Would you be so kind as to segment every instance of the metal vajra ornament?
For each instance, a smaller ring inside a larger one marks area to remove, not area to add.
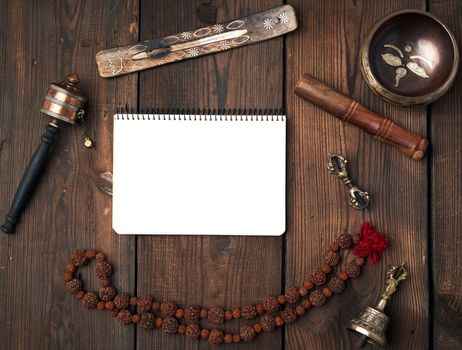
[[[362,210],[366,208],[369,204],[370,198],[368,192],[361,191],[358,187],[353,184],[349,177],[347,166],[347,160],[342,156],[334,154],[329,155],[329,161],[327,167],[330,174],[336,176],[341,179],[347,188],[350,198],[350,205],[355,209]]]
[[[399,266],[392,266],[387,272],[387,277],[385,289],[380,300],[375,307],[368,306],[359,316],[351,321],[348,328],[363,335],[363,343],[366,341],[374,345],[385,346],[387,345],[386,332],[390,318],[384,314],[384,310],[390,297],[396,290],[397,285],[407,277],[408,273],[403,264]]]

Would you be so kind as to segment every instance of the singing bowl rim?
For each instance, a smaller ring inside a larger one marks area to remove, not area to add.
[[[459,63],[459,49],[455,38],[451,30],[438,18],[432,14],[422,10],[408,9],[391,13],[384,18],[374,24],[372,28],[370,29],[360,50],[360,66],[363,77],[369,87],[375,93],[380,97],[393,104],[407,107],[415,105],[429,104],[439,98],[450,88],[454,81],[458,71]],[[430,93],[418,96],[408,96],[396,94],[383,86],[373,74],[369,60],[369,51],[372,40],[381,26],[393,18],[404,14],[415,14],[429,17],[443,28],[451,41],[454,58],[450,73],[444,83],[436,89]]]

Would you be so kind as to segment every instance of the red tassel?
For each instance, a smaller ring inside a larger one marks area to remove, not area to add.
[[[368,221],[361,225],[359,236],[360,234],[360,240],[355,246],[353,253],[353,255],[360,257],[367,257],[369,260],[369,264],[372,265],[378,261],[383,253],[388,247],[388,243],[387,239],[383,233],[379,233],[375,231],[373,227]]]

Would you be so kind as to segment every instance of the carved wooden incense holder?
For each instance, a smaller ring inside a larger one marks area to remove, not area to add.
[[[43,101],[40,111],[52,119],[46,127],[46,131],[41,138],[41,142],[29,163],[25,171],[15,195],[9,212],[6,217],[4,224],[0,226],[1,230],[6,233],[14,233],[20,216],[27,204],[39,182],[45,167],[49,152],[59,132],[59,122],[62,121],[72,125],[78,124],[83,121],[84,113],[83,108],[87,100],[76,86],[79,82],[79,77],[75,73],[68,76],[66,82],[52,83]],[[87,137],[84,143],[86,147],[91,147],[91,140]]]
[[[296,29],[298,25],[294,9],[288,4],[249,16],[218,24],[180,33],[141,42],[134,44],[101,51],[97,53],[96,57],[99,73],[104,78],[112,77],[130,73],[174,62],[205,55],[260,42],[288,33]]]
[[[325,84],[305,74],[297,83],[295,89],[296,94],[332,114],[338,118],[344,121],[355,125],[372,135],[378,140],[388,144],[396,148],[403,153],[415,160],[420,160],[424,155],[429,142],[426,139],[419,135],[406,130],[393,123],[391,120],[376,114],[360,104],[359,102],[331,88]]]

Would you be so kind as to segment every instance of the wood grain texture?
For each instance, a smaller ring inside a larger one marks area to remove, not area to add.
[[[65,264],[69,261],[72,250],[83,247],[94,247],[106,252],[117,266],[114,282],[120,288],[133,291],[134,280],[134,239],[114,235],[111,231],[111,199],[96,188],[95,181],[98,172],[111,170],[112,121],[110,114],[118,103],[136,101],[136,75],[109,82],[98,78],[93,54],[100,48],[136,39],[130,31],[130,23],[135,21],[138,11],[136,2],[116,1],[103,3],[91,1],[60,1],[33,3],[26,1],[2,2],[1,77],[2,84],[1,95],[0,215],[5,215],[9,208],[12,197],[26,165],[36,147],[48,119],[39,113],[38,109],[50,83],[63,80],[70,72],[77,71],[82,82],[81,87],[91,100],[87,108],[89,133],[97,139],[97,148],[90,151],[84,148],[81,127],[64,125],[38,189],[25,211],[14,235],[0,235],[0,279],[3,287],[0,296],[1,332],[0,349],[69,349],[94,348],[103,349],[128,348],[134,344],[134,328],[123,328],[106,313],[86,312],[76,300],[67,294],[62,277]],[[84,272],[90,290],[98,288],[91,267]]]
[[[428,323],[427,198],[427,175],[426,160],[418,162],[409,159],[390,147],[379,143],[353,126],[345,124],[296,96],[292,92],[298,78],[305,72],[356,99],[372,110],[395,121],[407,129],[422,135],[426,134],[426,108],[402,109],[387,105],[372,94],[360,76],[358,57],[361,42],[374,22],[391,12],[406,8],[425,8],[425,1],[383,1],[291,1],[299,15],[300,29],[286,39],[286,83],[288,120],[288,218],[286,262],[286,286],[300,285],[312,269],[321,265],[323,252],[341,231],[356,232],[364,220],[371,220],[378,230],[388,234],[391,245],[380,264],[372,269],[365,267],[359,279],[348,282],[347,290],[340,296],[335,297],[323,308],[310,310],[304,318],[292,327],[286,327],[285,349],[352,349],[357,347],[356,339],[345,328],[349,320],[355,316],[367,305],[376,302],[383,288],[385,267],[399,263],[404,259],[410,270],[410,277],[398,292],[387,311],[392,320],[389,332],[389,349],[425,349],[429,345]],[[326,167],[329,152],[342,154],[349,160],[352,179],[371,194],[371,206],[364,215],[348,206],[346,195],[341,183],[328,174]]]
[[[282,237],[253,237],[183,236],[178,237],[152,236],[138,238],[138,294],[153,293],[155,298],[163,300],[170,299],[184,305],[196,303],[205,307],[220,305],[231,308],[254,302],[260,302],[268,294],[279,294],[281,285],[281,267]],[[270,41],[213,55],[156,68],[140,73],[140,108],[168,108],[179,109],[228,108],[245,109],[282,107],[283,67],[282,37]],[[141,40],[200,27],[203,23],[195,14],[202,1],[178,1],[174,2],[142,2],[141,15]],[[167,336],[158,331],[154,333],[138,331],[138,349],[194,349],[211,347],[206,341],[192,342],[182,336]],[[280,5],[280,1],[272,0],[252,1],[220,1],[211,5],[217,6],[217,23]],[[232,349],[276,349],[281,347],[281,331],[259,337],[253,344],[233,345]],[[229,326],[219,327],[228,332],[238,332],[241,321],[233,321]]]
[[[462,349],[462,281],[460,275],[460,268],[462,264],[462,243],[459,232],[462,224],[462,201],[461,197],[462,189],[462,122],[461,118],[462,110],[462,78],[459,66],[459,73],[453,86],[446,95],[432,105],[430,117],[431,133],[433,148],[433,156],[431,164],[432,232],[432,243],[433,311],[434,340],[433,344],[435,349]],[[445,22],[453,32],[460,47],[462,36],[462,5],[460,1],[441,0],[429,2],[429,11]]]
[[[95,150],[84,149],[80,127],[64,125],[38,190],[25,212],[14,236],[0,235],[0,349],[148,349],[211,348],[205,341],[190,342],[181,336],[166,336],[157,330],[147,333],[132,326],[122,327],[106,313],[89,312],[67,294],[62,279],[63,268],[74,248],[94,247],[107,253],[116,270],[113,281],[118,289],[140,295],[148,293],[159,299],[169,298],[183,304],[239,306],[249,302],[260,302],[267,294],[278,294],[285,286],[300,285],[312,269],[320,265],[323,252],[340,231],[354,232],[367,218],[390,237],[391,247],[378,267],[364,268],[361,277],[348,283],[348,289],[320,309],[311,309],[303,319],[279,332],[259,336],[255,343],[228,347],[235,349],[356,349],[356,339],[344,327],[364,307],[375,302],[383,289],[385,266],[406,261],[411,278],[400,286],[387,311],[392,321],[389,330],[389,349],[461,349],[461,244],[458,235],[461,217],[461,75],[449,93],[430,107],[427,119],[427,106],[404,109],[387,105],[370,92],[360,76],[358,58],[360,44],[374,22],[390,12],[406,8],[425,9],[425,0],[350,1],[346,0],[292,0],[301,27],[284,38],[109,80],[99,78],[94,56],[99,50],[211,24],[216,9],[217,23],[283,4],[280,0],[144,1],[135,0],[113,1],[0,1],[0,217],[6,214],[18,183],[48,120],[37,111],[50,82],[63,80],[72,70],[79,72],[82,89],[90,99],[88,107],[88,133],[97,140]],[[135,237],[119,236],[111,232],[111,198],[95,186],[99,173],[112,171],[112,114],[118,106],[146,108],[286,108],[288,117],[287,204],[287,238],[225,237]],[[353,126],[345,124],[294,95],[293,88],[300,75],[306,72],[353,97],[367,107],[417,134],[428,135],[433,149],[422,161],[414,162],[388,146],[379,143]],[[349,207],[343,184],[326,173],[327,152],[340,152],[349,160],[351,179],[372,195],[370,209],[363,215]],[[449,25],[461,42],[462,4],[455,0],[428,0],[429,10]],[[98,288],[90,267],[82,273],[91,290]],[[242,322],[234,321],[225,331],[237,332]],[[432,283],[428,283],[430,251]]]

